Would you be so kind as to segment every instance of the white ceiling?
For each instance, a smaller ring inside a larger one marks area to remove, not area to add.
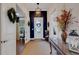
[[[39,3],[39,8],[43,11],[47,11],[48,9],[51,5],[51,3]],[[35,3],[26,3],[26,7],[27,7],[29,11],[35,11],[36,7],[37,9],[37,4]]]

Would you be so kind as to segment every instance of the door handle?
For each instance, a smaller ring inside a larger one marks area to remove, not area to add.
[[[0,41],[1,44],[6,43],[8,41],[6,40],[2,41]]]

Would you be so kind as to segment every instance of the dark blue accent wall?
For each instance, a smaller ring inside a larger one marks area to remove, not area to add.
[[[30,17],[30,38],[34,38],[34,12],[30,11],[30,15],[29,13]]]
[[[35,11],[29,11],[30,23],[30,38],[34,38],[34,23]],[[43,36],[45,39],[45,30],[47,30],[47,11],[41,11],[41,16],[39,17],[43,17]]]

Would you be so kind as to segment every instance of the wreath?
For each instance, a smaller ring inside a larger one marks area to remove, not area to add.
[[[8,10],[7,13],[8,16],[10,21],[13,23],[15,23],[15,22],[17,18],[16,13],[14,8],[12,8]]]

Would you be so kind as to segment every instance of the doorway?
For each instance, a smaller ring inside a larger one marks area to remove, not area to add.
[[[35,11],[31,11],[29,12],[30,20],[30,38],[45,38],[45,30],[47,30],[47,11],[41,11],[41,16],[36,17],[35,15]]]

